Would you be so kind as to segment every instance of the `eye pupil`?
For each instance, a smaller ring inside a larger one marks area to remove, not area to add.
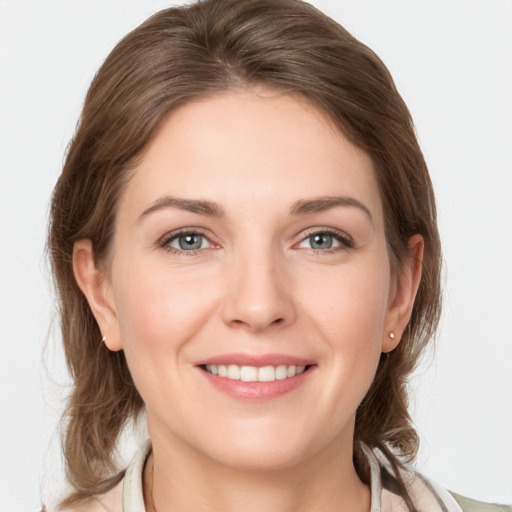
[[[333,239],[332,235],[319,233],[311,236],[310,239],[311,247],[314,249],[327,249],[331,248],[333,243]]]
[[[185,250],[191,250],[200,249],[202,244],[202,239],[201,235],[193,234],[186,234],[188,235],[183,235],[179,237],[179,243],[180,249]]]

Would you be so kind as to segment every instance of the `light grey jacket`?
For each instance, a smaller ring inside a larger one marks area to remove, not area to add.
[[[123,480],[115,487],[105,494],[91,501],[86,504],[67,509],[62,512],[146,512],[143,496],[142,481],[143,470],[147,459],[151,451],[151,444],[149,439],[140,449],[133,458],[127,469]],[[410,493],[417,509],[422,512],[512,512],[512,506],[497,505],[484,503],[469,499],[450,492],[417,472],[410,471],[404,478],[407,482]],[[391,491],[382,480],[383,468],[388,471],[387,467],[368,447],[365,451],[371,469],[371,507],[370,512],[409,512],[403,500],[396,494]],[[41,512],[54,512],[47,509]]]

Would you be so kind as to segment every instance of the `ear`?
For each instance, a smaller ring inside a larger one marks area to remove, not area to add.
[[[404,262],[391,288],[388,311],[386,316],[385,331],[383,336],[382,351],[389,352],[396,348],[401,339],[409,321],[413,308],[414,302],[421,278],[424,247],[424,241],[422,235],[416,234],[409,239],[408,246],[409,255]]]
[[[94,259],[92,243],[89,239],[83,239],[75,242],[73,250],[73,271],[78,285],[88,302],[92,312],[97,322],[104,339],[106,346],[112,351],[117,351],[122,349],[115,303],[109,280],[103,271],[97,268]]]

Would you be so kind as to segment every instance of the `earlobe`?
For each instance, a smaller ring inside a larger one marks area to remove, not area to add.
[[[110,284],[103,271],[97,268],[94,259],[92,242],[86,238],[75,242],[73,252],[73,269],[76,281],[79,287],[86,298],[93,314],[97,322],[103,338],[98,340],[99,344],[102,340],[110,350],[117,351],[122,349],[122,345],[119,332],[115,303],[112,296]]]
[[[387,316],[384,336],[382,347],[382,352],[389,352],[397,347],[402,337],[411,316],[414,303],[421,279],[424,245],[424,241],[422,235],[416,234],[409,239],[408,246],[409,256],[404,262],[399,274],[396,278],[396,282],[390,299],[390,303]]]

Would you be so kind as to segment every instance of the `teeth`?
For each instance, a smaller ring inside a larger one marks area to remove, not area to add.
[[[281,380],[299,375],[305,371],[306,366],[285,365],[258,367],[251,366],[225,365],[206,365],[205,370],[210,373],[233,380],[240,380],[246,382],[270,382],[276,380]]]
[[[258,381],[261,382],[268,382],[276,380],[276,372],[274,367],[272,366],[266,366],[258,369]]]
[[[227,368],[227,372],[226,377],[229,379],[236,380],[240,380],[240,367],[236,365],[229,365]]]
[[[287,378],[287,366],[283,365],[281,365],[276,367],[276,380],[282,380],[286,378]]]

